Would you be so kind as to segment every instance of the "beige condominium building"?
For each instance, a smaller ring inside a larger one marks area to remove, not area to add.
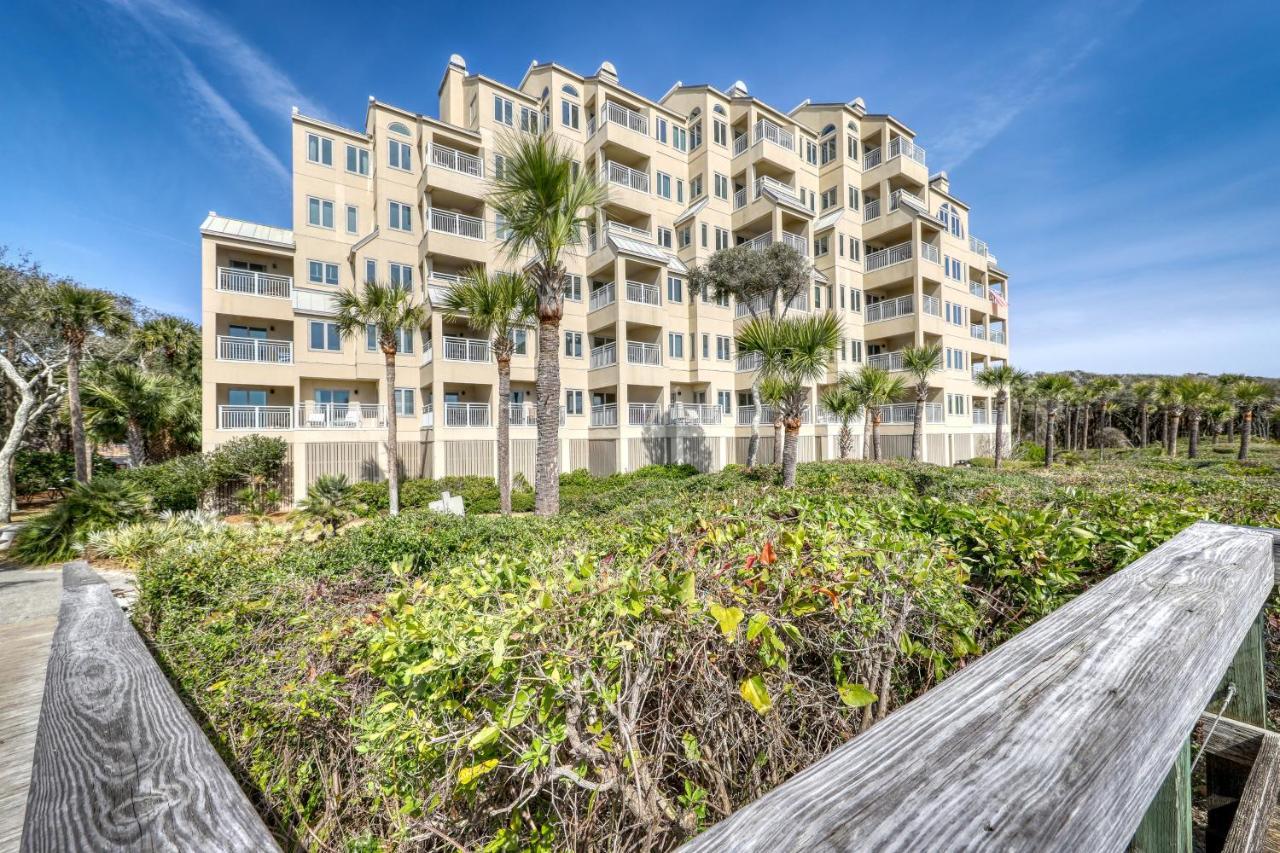
[[[519,268],[500,248],[502,226],[485,202],[490,178],[503,167],[498,144],[508,135],[547,129],[607,186],[607,200],[584,244],[569,257],[560,358],[562,467],[604,474],[658,462],[689,462],[711,470],[746,459],[754,363],[734,352],[734,333],[752,307],[689,292],[688,272],[723,247],[786,241],[814,264],[812,287],[789,305],[788,312],[834,312],[844,328],[841,345],[806,412],[800,443],[801,460],[836,457],[838,427],[817,404],[817,391],[866,363],[900,371],[903,347],[941,341],[945,360],[932,379],[926,418],[926,459],[944,465],[992,451],[994,398],[972,381],[977,370],[1008,359],[1008,278],[986,245],[970,233],[970,211],[941,172],[933,174],[911,128],[891,115],[868,113],[862,101],[802,104],[785,111],[755,99],[741,81],[726,89],[678,82],[656,101],[628,89],[610,62],[587,77],[553,63],[532,63],[516,87],[473,73],[455,54],[440,83],[438,119],[370,99],[363,129],[349,129],[297,113],[292,116],[293,228],[266,226],[211,213],[201,226],[204,357],[204,444],[207,449],[249,432],[279,435],[291,444],[295,493],[324,472],[374,479],[383,471],[386,418],[395,417],[409,476],[494,475],[498,376],[489,345],[479,334],[438,311],[442,296],[465,270]],[[333,322],[333,294],[371,279],[409,287],[430,310],[424,328],[403,330],[395,388],[386,388],[383,356],[362,336],[343,339]],[[510,406],[513,471],[533,481],[535,331],[517,337]],[[907,456],[915,406],[906,400],[882,410],[885,453]],[[762,456],[772,458],[771,413],[765,411]]]

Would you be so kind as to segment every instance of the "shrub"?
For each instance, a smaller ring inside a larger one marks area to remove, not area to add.
[[[19,450],[14,459],[14,479],[17,496],[26,496],[48,491],[62,491],[74,481],[74,457],[73,453],[30,450]],[[110,472],[115,468],[110,460],[95,454],[92,461],[94,472]]]
[[[201,454],[190,454],[159,463],[116,472],[115,477],[135,485],[151,497],[154,508],[161,510],[182,511],[197,510],[202,504],[204,495],[213,484],[206,456]]]
[[[216,486],[228,483],[266,482],[274,480],[280,473],[289,445],[284,439],[254,434],[234,439],[220,446],[206,456],[211,486]]]
[[[355,515],[359,508],[345,474],[320,476],[309,488],[306,498],[300,502],[297,512],[302,517],[317,523],[330,533],[336,532],[339,527]]]
[[[111,477],[101,477],[84,484],[75,484],[60,502],[47,512],[34,518],[21,529],[10,547],[13,556],[25,562],[40,564],[73,558],[82,550],[87,536],[93,532],[136,520],[144,516],[149,508],[149,499],[137,486]]]

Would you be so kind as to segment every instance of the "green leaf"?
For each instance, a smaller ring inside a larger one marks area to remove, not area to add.
[[[849,707],[854,708],[864,707],[876,701],[878,697],[864,686],[860,684],[853,683],[840,685],[838,691],[842,702]]]
[[[686,606],[693,606],[696,602],[696,579],[695,575],[692,571],[685,574],[682,579],[678,595],[678,600]]]
[[[768,623],[770,618],[768,614],[763,612],[758,612],[752,616],[748,623],[746,636],[748,641],[753,640]]]
[[[726,608],[712,601],[708,606],[709,611],[719,624],[720,629],[727,640],[732,643],[736,638],[737,629],[745,614],[741,609],[735,606]]]
[[[494,643],[492,653],[492,657],[490,667],[494,669],[500,668],[504,660],[506,646],[505,637],[499,637]]]
[[[466,785],[491,771],[498,765],[499,761],[495,758],[466,767],[460,769],[458,773],[458,783],[462,785]]]
[[[478,731],[470,740],[468,744],[469,749],[476,750],[493,743],[498,739],[501,730],[497,724],[490,724]]]
[[[681,737],[685,756],[688,761],[695,763],[701,760],[700,746],[694,734],[690,732],[685,732]]]
[[[759,714],[763,715],[771,709],[772,701],[763,679],[759,674],[742,682],[740,686],[740,693],[743,698],[750,703]]]

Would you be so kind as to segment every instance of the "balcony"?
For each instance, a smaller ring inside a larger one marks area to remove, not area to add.
[[[866,307],[865,322],[869,324],[914,314],[914,296],[909,294],[898,298],[868,304]],[[923,313],[941,317],[941,301],[936,297],[928,295],[922,295]]]
[[[737,418],[737,424],[740,426],[748,426],[752,424],[756,408],[754,405],[747,405],[738,407]],[[760,424],[772,424],[776,416],[775,409],[771,406],[761,406]]]
[[[668,423],[674,425],[718,425],[722,423],[723,413],[721,406],[712,404],[692,404],[674,403],[668,408],[667,417]]]
[[[1006,332],[1002,329],[997,329],[993,328],[990,332],[989,338],[991,342],[1003,345],[1006,344]]]
[[[291,297],[292,283],[291,277],[233,268],[218,267],[217,290],[250,295],[287,299]]]
[[[604,404],[606,405],[592,406],[590,417],[590,427],[617,427],[618,421],[617,404]]]
[[[786,305],[788,311],[809,312],[809,299],[807,291],[791,297],[787,302]]]
[[[434,358],[432,338],[427,334],[423,334],[422,349],[420,360],[420,365],[425,366],[431,364]]]
[[[454,212],[432,208],[430,212],[429,221],[431,231],[455,235],[471,239],[480,240],[485,240],[485,224],[482,219]]]
[[[899,350],[891,352],[868,355],[865,362],[870,366],[875,367],[888,371],[900,371],[904,369],[903,360],[903,352]]]
[[[217,408],[218,430],[242,430],[265,431],[288,430],[293,429],[293,408],[288,406],[261,406],[219,405]]]
[[[317,314],[335,314],[337,310],[334,293],[301,288],[294,288],[292,294],[293,309],[298,312]]]
[[[895,211],[902,207],[909,208],[921,213],[927,213],[928,209],[926,203],[916,195],[904,189],[899,189],[892,192],[890,198],[890,211]]]
[[[628,302],[657,306],[661,304],[661,296],[659,287],[655,284],[626,280],[626,296]]]
[[[302,402],[297,405],[298,429],[362,429],[385,428],[387,423],[387,410],[384,404],[363,404]]]
[[[662,420],[662,413],[659,405],[651,403],[628,403],[628,424],[632,426],[640,426],[660,424]]]
[[[908,261],[913,257],[913,244],[908,241],[884,249],[866,254],[864,263],[865,269],[870,272],[890,266]]]
[[[662,351],[658,345],[632,341],[627,341],[627,360],[629,364],[648,365],[662,365]]]
[[[981,282],[969,281],[968,285],[971,295],[981,298],[986,298],[986,286]]]
[[[893,404],[880,407],[881,424],[914,424],[916,409],[916,404]],[[925,403],[925,422],[931,424],[939,424],[944,423],[943,407],[941,404]]]
[[[769,313],[769,301],[761,295],[747,302],[737,302],[735,308],[735,317],[741,317],[749,315],[765,315]],[[746,244],[748,246],[756,241],[753,240]]]
[[[600,175],[601,181],[629,188],[644,193],[649,193],[649,175],[645,172],[635,169],[613,161],[607,161],[601,166]]]
[[[483,161],[480,157],[449,147],[433,143],[430,147],[430,163],[435,166],[482,179],[484,175]]]
[[[217,336],[217,359],[227,361],[252,362],[272,364],[291,364],[293,360],[293,345],[291,341],[281,341],[241,337]]]
[[[926,160],[926,151],[912,141],[902,137],[897,137],[890,142],[888,160],[900,157],[905,157],[918,163],[923,166],[927,165]]]
[[[969,246],[971,251],[985,258],[989,255],[988,245],[985,242],[971,236],[969,238]]]
[[[941,264],[941,261],[938,248],[932,244],[926,243],[921,243],[921,258],[936,264]]]
[[[612,304],[616,301],[616,293],[614,284],[611,282],[592,291],[589,300],[589,311],[593,312]]]
[[[881,213],[881,206],[879,198],[866,201],[864,205],[864,222],[870,222],[880,217]]]
[[[803,255],[808,257],[808,247],[807,240],[802,236],[783,231],[781,237],[782,242],[793,247]],[[773,243],[774,239],[772,233],[764,233],[742,244],[748,249],[763,250]]]
[[[970,332],[971,338],[983,340],[987,339],[987,331],[985,326],[981,325],[970,325]]]
[[[444,421],[446,427],[490,427],[490,406],[486,403],[445,402],[444,407]]]
[[[421,428],[434,428],[434,411],[432,406],[429,402],[423,405],[421,417]]]
[[[988,417],[988,411],[984,408],[974,408],[972,412],[972,422],[976,425],[985,425],[991,422]]]
[[[615,365],[617,361],[616,342],[612,342],[596,347],[591,350],[589,362],[589,369],[597,369]]]
[[[444,359],[448,361],[481,362],[488,362],[491,358],[490,345],[487,340],[452,336],[443,336],[443,347]]]
[[[733,209],[736,210],[746,206],[747,200],[747,189],[743,187],[736,190],[733,197]]]
[[[520,427],[533,427],[537,425],[537,408],[535,404],[529,403],[516,403],[512,402],[508,407],[510,425]],[[562,427],[565,423],[565,407],[561,406],[559,410],[559,422]]]
[[[753,145],[762,141],[766,141],[790,151],[795,151],[794,134],[771,121],[766,119],[759,119],[753,127]],[[735,149],[735,154],[740,153]]]
[[[748,354],[739,355],[736,360],[736,372],[751,372],[757,370],[761,367],[763,358],[762,353],[746,353]]]
[[[791,186],[768,176],[761,176],[755,180],[753,196],[757,200],[766,188],[795,205],[803,207],[804,206],[795,189]]]

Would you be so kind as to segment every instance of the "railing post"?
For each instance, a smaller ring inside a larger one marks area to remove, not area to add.
[[[1193,848],[1192,837],[1190,738],[1183,743],[1168,775],[1148,809],[1128,849],[1136,853],[1191,853]]]

